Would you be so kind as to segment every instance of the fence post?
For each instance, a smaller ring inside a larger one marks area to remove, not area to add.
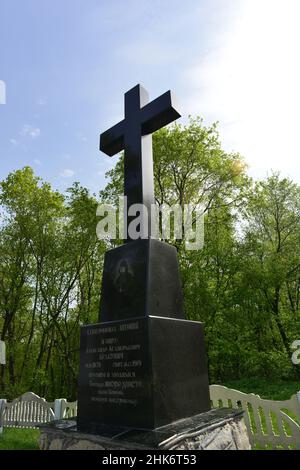
[[[54,406],[54,413],[55,417],[54,418],[55,420],[59,420],[62,419],[62,403],[63,399],[55,399]]]
[[[3,417],[6,403],[7,403],[6,399],[0,399],[0,434],[4,433],[3,432]]]

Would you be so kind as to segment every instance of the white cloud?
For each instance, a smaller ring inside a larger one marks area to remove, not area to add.
[[[69,178],[73,176],[74,176],[74,171],[70,169],[67,168],[63,170],[60,174],[61,177],[65,178]]]
[[[26,124],[25,126],[24,124],[20,132],[20,135],[24,137],[28,137],[27,136],[33,139],[37,138],[40,136],[41,132],[39,128],[29,125]]]
[[[300,0],[244,0],[241,9],[228,26],[226,31],[219,32],[216,38],[216,47],[212,49],[199,61],[190,66],[183,74],[182,78],[189,93],[184,104],[184,111],[188,114],[199,114],[210,120],[219,120],[221,127],[221,139],[227,149],[241,152],[250,164],[250,172],[255,176],[264,176],[269,169],[277,170],[300,181],[299,159],[300,153],[298,140],[299,128],[300,90],[299,86],[300,76],[299,54],[300,32],[299,26],[300,8]]]
[[[43,165],[42,164],[42,162],[38,159],[36,159],[38,158],[34,159],[34,163],[39,166]]]
[[[11,138],[10,141],[11,144],[15,146],[19,145],[18,144],[17,140],[13,138]]]

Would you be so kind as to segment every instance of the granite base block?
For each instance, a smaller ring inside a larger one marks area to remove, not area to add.
[[[83,433],[102,434],[104,424],[108,428],[114,427],[119,428],[144,429],[153,430],[185,418],[207,412],[211,407],[210,402],[206,355],[205,355],[203,326],[200,322],[148,316],[126,320],[81,326],[80,363],[78,394],[78,416],[77,420],[78,430]]]
[[[250,445],[246,427],[243,418],[243,412],[235,410],[223,409],[215,409],[153,430],[140,430],[129,428],[122,428],[104,427],[101,434],[89,434],[78,431],[76,420],[60,420],[47,425],[40,426],[41,433],[39,444],[41,450],[171,450],[250,450]]]

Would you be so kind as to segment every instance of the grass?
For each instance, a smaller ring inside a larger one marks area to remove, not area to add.
[[[3,432],[0,436],[0,450],[38,450],[38,440],[40,431],[36,429],[24,429],[8,428],[4,428]]]

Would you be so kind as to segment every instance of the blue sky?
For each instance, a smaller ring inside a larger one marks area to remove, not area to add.
[[[52,183],[53,187],[64,191],[75,180],[97,193],[105,184],[104,173],[116,162],[98,151],[99,134],[123,118],[123,93],[138,83],[144,84],[153,99],[170,88],[181,102],[184,123],[188,114],[201,115],[207,124],[219,119],[222,142],[226,150],[239,151],[249,164],[249,173],[256,177],[264,177],[271,169],[278,170],[300,182],[298,137],[300,100],[298,56],[300,9],[298,0],[121,0],[0,0],[0,79],[6,83],[6,105],[0,105],[0,153],[1,157],[0,178],[5,178],[10,171],[30,164],[40,176]]]

